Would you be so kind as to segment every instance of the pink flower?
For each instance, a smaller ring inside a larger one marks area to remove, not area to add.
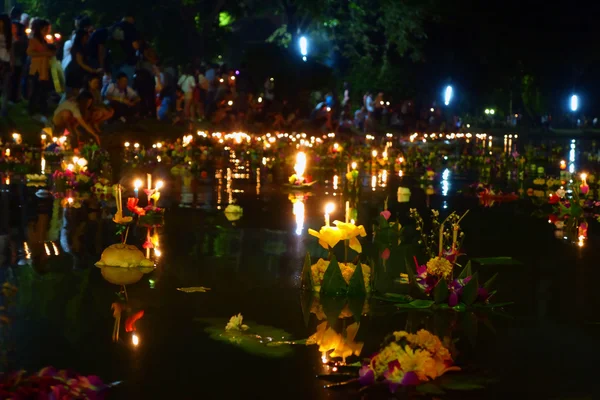
[[[384,260],[388,260],[390,256],[390,252],[389,248],[386,248],[381,254],[381,258]]]
[[[385,210],[380,213],[381,217],[382,215],[386,220],[390,220],[389,219],[391,215],[391,212],[389,210]]]

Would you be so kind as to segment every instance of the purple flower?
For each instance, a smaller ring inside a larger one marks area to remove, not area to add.
[[[406,386],[414,386],[419,384],[420,382],[415,372],[411,371],[406,373],[405,374],[401,382],[401,385]]]
[[[483,287],[480,287],[478,290],[478,299],[476,300],[483,302],[487,301],[489,297],[489,293],[487,289]]]
[[[451,307],[455,307],[458,303],[458,294],[454,291],[452,291],[449,296],[448,303],[449,306]]]
[[[364,386],[366,386],[374,383],[375,379],[374,371],[367,365],[364,365],[359,371],[359,383]]]

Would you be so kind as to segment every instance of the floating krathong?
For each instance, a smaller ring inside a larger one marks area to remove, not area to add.
[[[143,253],[136,246],[119,243],[107,247],[103,252],[100,260],[95,265],[102,269],[102,275],[107,281],[116,285],[128,285],[136,283],[142,278],[144,274],[154,271],[154,262],[145,258]]]

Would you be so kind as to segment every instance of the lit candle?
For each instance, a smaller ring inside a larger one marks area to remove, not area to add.
[[[328,228],[330,225],[330,214],[333,212],[335,207],[333,203],[327,203],[325,209],[325,224]]]
[[[582,181],[582,183],[580,186],[580,193],[586,195],[589,191],[589,186],[588,186],[586,181],[587,177],[587,175],[586,173],[582,173],[580,176]]]
[[[151,190],[152,186],[152,178],[151,174],[148,173],[147,176],[147,186],[148,190]]]
[[[565,170],[567,166],[566,163],[566,161],[565,160],[561,160],[560,163],[560,168],[561,170]]]
[[[352,162],[352,165],[351,163],[352,170],[356,170],[357,168],[357,164],[356,162]]]
[[[140,179],[136,179],[134,182],[134,195],[136,199],[138,198],[139,190],[139,189],[142,185],[142,181]]]

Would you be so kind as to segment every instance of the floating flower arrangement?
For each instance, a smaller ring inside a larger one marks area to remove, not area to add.
[[[357,226],[352,223],[346,223],[334,220],[334,226],[329,226],[327,213],[326,224],[318,232],[309,228],[309,234],[318,238],[320,245],[331,253],[328,260],[321,258],[314,264],[311,263],[310,254],[306,255],[303,271],[303,286],[309,290],[329,295],[363,295],[371,291],[372,267],[359,261],[353,262],[339,262],[333,253],[333,247],[341,243],[358,253],[362,253],[362,246],[357,237],[366,237],[366,231],[362,225]]]

